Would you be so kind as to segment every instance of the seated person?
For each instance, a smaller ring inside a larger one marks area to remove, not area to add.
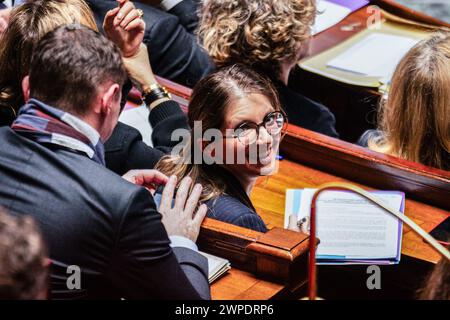
[[[421,41],[406,54],[397,67],[392,79],[388,99],[380,105],[379,115],[378,130],[370,130],[364,133],[358,143],[373,150],[403,158],[412,161],[445,170],[450,170],[450,32],[434,34],[430,37]]]
[[[188,119],[191,129],[185,146],[177,153],[177,147],[173,149],[172,154],[162,158],[155,168],[166,174],[175,174],[179,178],[190,177],[204,187],[200,200],[208,206],[208,216],[226,222],[262,232],[267,232],[266,225],[256,212],[249,197],[258,177],[271,174],[275,169],[277,152],[285,119],[275,90],[269,81],[242,65],[234,65],[214,72],[203,79],[194,87],[188,111]],[[218,136],[208,140],[206,135],[214,130]]]
[[[298,126],[333,137],[338,137],[335,127],[335,118],[328,108],[288,88],[288,80],[291,70],[296,66],[298,61],[308,52],[310,32],[316,13],[316,6],[314,0],[256,0],[237,1],[231,0],[211,0],[205,2],[201,12],[199,27],[199,36],[201,42],[218,67],[236,63],[240,63],[250,66],[273,81],[280,98],[281,104],[289,118],[289,122]]]
[[[29,74],[22,81],[24,100],[28,102],[22,107],[12,126],[0,128],[1,151],[0,156],[0,179],[1,183],[0,204],[10,211],[22,215],[31,215],[40,227],[52,260],[51,277],[51,298],[65,299],[86,298],[205,299],[210,297],[207,260],[197,252],[195,242],[207,208],[203,204],[196,209],[202,186],[196,185],[190,193],[191,179],[181,181],[173,209],[171,205],[176,183],[176,177],[169,178],[154,170],[132,171],[121,177],[104,167],[103,142],[107,140],[118,121],[122,87],[127,77],[119,49],[105,37],[89,28],[78,25],[59,26],[44,36],[33,51]],[[152,189],[161,184],[166,184],[158,213],[151,194],[145,187]],[[67,285],[71,273],[68,268],[71,264],[79,267],[80,285],[74,288]]]
[[[24,102],[21,86],[22,79],[28,72],[32,52],[38,41],[44,34],[60,25],[71,23],[80,23],[97,31],[92,12],[83,0],[69,0],[65,1],[51,0],[37,0],[20,5],[13,10],[8,28],[3,37],[0,49],[0,125],[10,125],[15,118],[19,108]],[[160,99],[149,106],[151,110],[149,120],[153,128],[152,138],[155,148],[148,147],[143,141],[139,131],[129,126],[119,122],[110,139],[105,143],[106,161],[107,167],[121,175],[132,169],[152,168],[163,155],[169,151],[172,143],[169,139],[172,131],[179,127],[187,127],[186,118],[176,102],[168,99]],[[108,19],[105,19],[105,29],[109,37],[121,47],[128,72],[141,91],[157,84],[148,61],[147,52],[143,52],[141,43],[143,37],[144,23],[140,19],[131,3],[125,2],[118,8],[108,13]],[[119,11],[128,22],[135,27],[125,31],[120,25],[116,26],[114,21]],[[133,19],[126,19],[129,15]]]
[[[7,214],[6,211],[0,208],[0,300],[47,299],[48,277],[48,265],[46,248],[39,232],[32,218],[27,216],[19,216],[17,217]]]
[[[196,10],[199,0],[166,1],[152,0],[137,0],[136,7],[142,10],[146,25],[144,41],[148,48],[150,55],[150,61],[156,74],[160,76],[186,86],[192,87],[203,77],[209,73],[214,69],[214,64],[202,47],[198,45],[197,37],[194,33],[198,21]],[[87,0],[88,3],[95,15],[97,23],[100,26],[106,13],[116,6],[116,0]]]

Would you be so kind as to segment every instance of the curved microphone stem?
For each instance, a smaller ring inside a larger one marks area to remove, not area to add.
[[[320,186],[319,187],[314,194],[312,199],[310,217],[310,245],[309,252],[310,250],[309,263],[309,286],[308,288],[310,300],[315,300],[317,291],[316,282],[316,212],[316,200],[321,192],[327,190],[349,190],[358,194],[371,201],[371,202],[387,211],[408,225],[410,228],[424,239],[443,256],[449,260],[450,260],[450,252],[425,231],[405,215],[391,208],[379,200],[379,199],[363,189],[352,184],[346,183],[335,182],[333,183],[327,183]]]

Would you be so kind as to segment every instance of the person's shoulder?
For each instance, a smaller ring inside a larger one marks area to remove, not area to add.
[[[250,208],[249,208],[244,204],[236,198],[227,194],[223,194],[206,201],[205,203],[208,207],[209,208],[215,211],[219,210],[224,209],[227,211],[242,212],[242,211],[247,212],[255,212]]]
[[[208,206],[208,217],[232,224],[262,232],[266,232],[267,230],[265,225],[260,216],[252,209],[248,207],[236,198],[226,194],[222,194],[204,203]]]
[[[319,113],[324,112],[330,113],[328,108],[322,104],[307,97],[300,93],[295,91],[287,86],[283,84],[278,84],[277,87],[280,97],[280,98],[285,104],[299,106],[310,111],[316,111],[319,115]]]
[[[332,112],[327,107],[320,103],[311,99],[281,83],[277,83],[277,87],[279,94],[281,103],[288,116],[289,123],[323,134],[333,137],[337,137],[339,136],[335,128],[335,118]]]
[[[142,140],[142,136],[137,129],[119,121],[113,131],[110,138],[105,142],[105,152],[109,152],[121,150],[125,148],[130,145],[132,141],[137,140]]]

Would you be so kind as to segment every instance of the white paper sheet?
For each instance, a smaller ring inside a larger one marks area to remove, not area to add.
[[[325,191],[319,195],[317,207],[317,235],[321,242],[317,248],[317,257],[328,256],[334,256],[349,259],[383,259],[396,257],[399,244],[399,220],[355,193],[338,191]],[[291,213],[296,214],[299,220],[304,217],[309,217],[314,189],[302,189],[299,212],[293,212],[293,196],[293,192],[298,190],[287,190],[286,205],[286,216]],[[403,198],[401,193],[380,193],[375,195],[395,210],[400,210]]]
[[[329,28],[343,20],[345,17],[351,13],[351,9],[325,0],[320,0],[317,4],[317,9],[318,13],[316,17],[315,23],[312,29],[312,34],[314,35],[319,33]]]
[[[369,35],[332,60],[327,63],[327,67],[329,67],[357,74],[376,77],[380,77],[382,83],[388,83],[392,77],[396,67],[402,58],[419,40],[414,38],[385,34],[376,32]]]
[[[208,274],[209,283],[211,283],[218,278],[223,274],[228,271],[231,267],[229,261],[226,259],[200,251],[199,252],[200,254],[207,258],[208,262],[209,276]]]
[[[123,111],[119,117],[119,121],[135,128],[141,133],[144,142],[149,146],[153,146],[151,138],[152,129],[148,120],[149,112],[148,108],[144,105],[129,109]]]

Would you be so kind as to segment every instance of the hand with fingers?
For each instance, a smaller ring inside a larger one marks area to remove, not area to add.
[[[137,54],[138,51],[143,40],[145,29],[145,23],[142,17],[142,10],[136,9],[133,3],[127,0],[117,0],[119,6],[111,10],[106,13],[103,24],[103,27],[108,38],[116,44],[121,51],[123,57],[131,57]]]
[[[185,177],[180,184],[176,194],[174,206],[172,208],[172,203],[177,180],[176,176],[171,176],[168,181],[163,191],[159,211],[162,216],[162,222],[164,225],[169,236],[177,235],[185,237],[195,242],[197,239],[200,229],[201,224],[207,213],[207,208],[205,204],[198,206],[199,199],[202,191],[202,187],[200,184],[196,184],[192,190],[192,192],[189,192],[192,183],[192,179],[189,177]],[[194,210],[198,207],[197,211]]]
[[[291,215],[289,216],[288,229],[290,230],[300,232],[307,234],[309,234],[309,219],[305,217],[300,220],[299,221],[296,215]]]
[[[134,7],[133,3],[126,0],[118,0],[119,6],[107,12],[104,21],[104,29],[109,39],[118,45],[122,53],[123,61],[129,77],[138,90],[142,92],[148,90],[151,86],[157,82],[152,70],[146,46],[142,43],[145,30],[145,23],[142,19],[142,11]]]
[[[168,181],[168,177],[162,173],[157,170],[152,170],[145,169],[141,170],[129,170],[125,175],[121,176],[126,180],[134,184],[139,185],[144,187],[148,190],[153,194],[157,188],[161,185],[165,185]]]

